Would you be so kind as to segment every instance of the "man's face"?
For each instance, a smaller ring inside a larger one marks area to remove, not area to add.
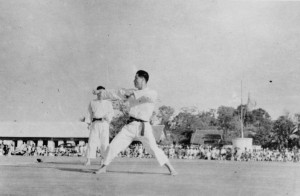
[[[134,86],[139,89],[140,88],[141,88],[144,81],[144,78],[142,77],[140,77],[136,74],[134,81]]]
[[[104,98],[103,97],[103,89],[99,90],[98,89],[97,97],[100,99]]]

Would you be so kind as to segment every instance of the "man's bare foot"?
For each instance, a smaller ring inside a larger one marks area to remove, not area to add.
[[[170,175],[174,176],[178,175],[178,172],[174,170],[170,172]]]
[[[168,161],[165,165],[169,171],[170,173],[170,175],[174,176],[178,175],[178,171],[177,173],[176,171],[173,167]]]
[[[106,173],[106,166],[104,165],[102,165],[98,170],[93,172],[93,174],[97,174]]]

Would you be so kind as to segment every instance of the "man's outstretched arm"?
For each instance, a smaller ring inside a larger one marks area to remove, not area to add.
[[[124,88],[116,90],[113,89],[105,90],[103,94],[103,96],[105,99],[118,100],[127,100],[132,93],[136,90],[132,89],[122,89]]]

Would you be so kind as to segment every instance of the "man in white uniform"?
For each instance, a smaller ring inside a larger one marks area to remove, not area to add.
[[[157,97],[156,91],[152,90],[147,87],[147,83],[149,78],[148,72],[141,70],[135,74],[134,84],[137,89],[133,89],[127,90],[123,89],[115,91],[113,90],[105,90],[105,94],[106,98],[115,99],[128,100],[129,104],[129,112],[130,118],[127,123],[113,140],[107,149],[105,154],[103,163],[98,170],[94,173],[98,174],[106,172],[107,165],[109,165],[114,158],[122,151],[128,147],[134,139],[140,140],[143,144],[147,152],[154,154],[157,160],[161,166],[165,165],[168,169],[171,175],[177,175],[177,173],[170,163],[168,159],[162,150],[158,148],[157,144],[152,131],[152,128],[149,122],[154,110],[155,104]]]
[[[92,158],[96,158],[96,154],[97,148],[100,148],[101,155],[103,156],[109,144],[109,125],[114,113],[112,103],[108,100],[103,100],[103,92],[105,88],[101,86],[96,87],[98,88],[94,92],[95,95],[97,95],[97,99],[91,101],[89,105],[87,118],[86,116],[85,121],[85,122],[89,124],[90,133],[89,138],[86,157],[87,157],[87,160],[85,164],[87,166],[91,164],[91,160]]]

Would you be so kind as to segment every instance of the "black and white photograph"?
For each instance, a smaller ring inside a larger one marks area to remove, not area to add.
[[[0,195],[51,196],[55,195],[138,196],[296,196],[300,194],[300,1],[294,0],[137,0],[0,0]]]

